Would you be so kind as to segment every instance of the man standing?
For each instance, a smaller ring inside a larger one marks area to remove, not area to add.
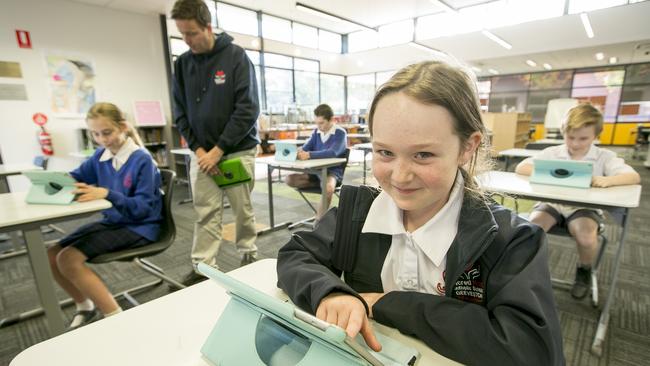
[[[191,257],[194,269],[183,281],[187,286],[205,279],[194,270],[200,261],[214,266],[222,239],[223,197],[227,196],[235,215],[236,225],[236,243],[238,251],[242,254],[242,266],[255,261],[257,252],[255,220],[250,195],[255,179],[247,183],[223,189],[217,186],[212,176],[220,173],[217,164],[222,159],[240,158],[250,176],[254,177],[254,162],[258,140],[256,126],[259,109],[257,85],[254,67],[242,48],[232,43],[233,38],[225,33],[213,35],[208,7],[202,0],[177,0],[170,14],[189,49],[176,60],[173,87],[174,117],[176,125],[193,152],[190,170],[194,206],[198,216],[195,226]]]

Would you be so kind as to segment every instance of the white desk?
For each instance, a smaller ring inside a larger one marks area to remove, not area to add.
[[[586,189],[534,184],[530,184],[527,176],[518,175],[514,173],[492,171],[478,177],[484,190],[517,196],[528,199],[559,203],[578,206],[605,209],[620,215],[620,222],[622,227],[608,294],[601,313],[591,349],[597,355],[602,355],[602,346],[607,330],[609,319],[609,309],[613,303],[621,257],[625,240],[630,209],[639,206],[641,191],[641,185],[633,185],[604,188],[592,188]]]
[[[78,365],[109,366],[119,365],[198,366],[209,366],[201,357],[200,349],[230,298],[224,290],[213,281],[208,280],[159,298],[116,315],[35,345],[23,351],[13,359],[9,366],[31,366],[35,365],[64,366]],[[233,277],[275,297],[286,299],[286,295],[276,287],[276,260],[265,259],[230,272]],[[418,349],[422,355],[416,366],[438,365],[459,365],[438,354],[416,339],[402,335],[397,330],[373,323],[375,330]]]
[[[191,184],[190,171],[191,156],[192,152],[189,148],[180,148],[178,149],[170,149],[170,153],[181,156],[184,160],[185,167],[187,180],[188,189],[189,197],[179,202],[179,204],[189,203],[193,201],[193,197]]]
[[[511,158],[523,158],[534,157],[538,155],[542,150],[525,149],[519,148],[513,148],[511,149],[507,149],[499,152],[497,156],[501,156],[505,158],[505,166],[504,170],[507,171],[510,165]]]
[[[345,158],[310,159],[308,160],[297,160],[292,162],[282,161],[276,161],[274,156],[257,158],[255,162],[261,162],[267,164],[267,177],[268,191],[270,227],[262,230],[257,234],[262,234],[280,229],[288,226],[292,223],[287,222],[276,225],[274,217],[274,211],[272,187],[272,174],[274,169],[279,169],[320,175],[321,192],[326,192],[327,176],[327,168],[339,165],[346,162]],[[321,205],[325,211],[328,207],[326,194],[321,194]]]
[[[98,200],[81,203],[76,202],[70,205],[41,205],[29,204],[25,203],[26,191],[18,193],[8,193],[0,194],[0,232],[22,230],[24,235],[28,254],[40,298],[48,323],[51,337],[63,333],[64,329],[63,316],[54,291],[53,280],[40,228],[41,226],[62,221],[88,216],[94,213],[112,207],[108,200]]]
[[[20,175],[23,171],[34,170],[42,170],[42,168],[31,164],[0,164],[0,194],[10,192],[10,189],[7,177],[13,175]],[[14,248],[13,252],[17,253],[21,250],[18,244],[18,237],[17,232],[13,231],[9,234],[0,234],[0,240],[5,240],[10,239]],[[5,255],[0,255],[0,258],[5,258]],[[10,255],[13,256],[13,253]]]
[[[366,184],[366,168],[367,170],[366,163],[366,157],[368,153],[372,152],[372,143],[368,142],[369,143],[364,143],[353,145],[352,148],[355,149],[362,150],[363,152],[363,184]]]
[[[307,139],[277,139],[275,140],[269,140],[268,143],[271,144],[282,143],[298,145],[302,145],[308,141]]]

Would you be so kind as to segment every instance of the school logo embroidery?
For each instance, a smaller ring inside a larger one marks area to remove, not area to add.
[[[481,278],[481,272],[480,264],[476,263],[465,270],[465,271],[456,282],[453,291],[453,297],[463,301],[479,304],[484,303],[484,284]]]
[[[126,188],[131,188],[132,184],[132,179],[131,174],[128,174],[124,177],[123,182],[123,186]]]
[[[438,282],[436,286],[436,290],[440,295],[444,296],[445,294],[445,287],[444,283],[446,276],[446,271],[443,271],[442,276],[441,282]]]
[[[214,81],[216,85],[220,85],[225,83],[226,81],[226,76],[224,71],[222,70],[217,70],[214,76]]]

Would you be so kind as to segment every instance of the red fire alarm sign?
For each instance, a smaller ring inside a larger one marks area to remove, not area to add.
[[[20,48],[27,48],[31,49],[32,47],[30,36],[29,32],[24,30],[17,30],[15,31],[18,45]]]

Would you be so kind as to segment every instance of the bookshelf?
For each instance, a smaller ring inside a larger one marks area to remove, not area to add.
[[[154,159],[157,163],[159,168],[169,168],[169,154],[165,137],[165,133],[164,126],[138,126],[137,128],[144,145],[149,151]]]
[[[500,151],[512,148],[524,148],[528,141],[528,137],[532,117],[530,113],[519,113],[515,112],[509,113],[493,113],[490,112],[481,114],[485,125],[492,133],[492,156],[497,156]]]

